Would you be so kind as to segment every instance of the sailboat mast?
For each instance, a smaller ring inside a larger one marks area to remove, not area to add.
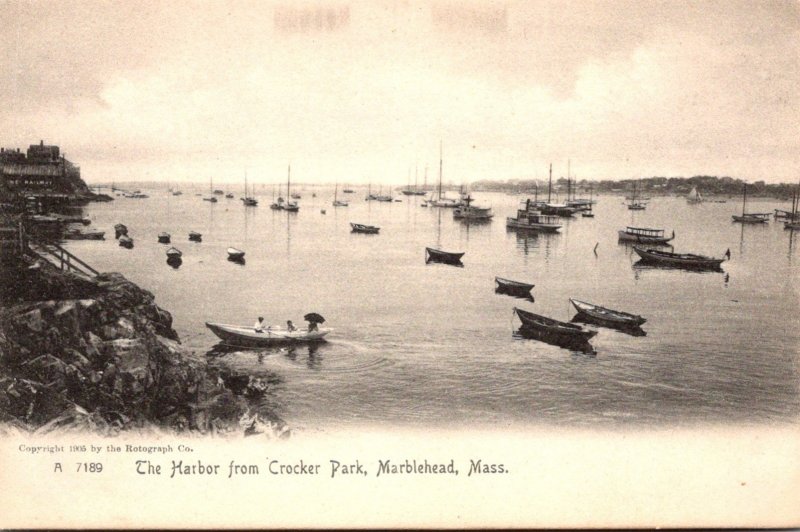
[[[746,201],[747,186],[745,182],[744,184],[743,193],[743,197],[742,216],[744,216],[745,215]]]
[[[441,200],[442,196],[442,169],[443,165],[442,160],[442,142],[440,139],[440,157],[439,174],[438,195],[438,199]]]
[[[415,164],[415,183],[414,188],[415,192],[417,191],[418,187],[418,166],[419,165]]]
[[[570,198],[571,192],[571,172],[570,168],[571,164],[571,161],[568,157],[568,174],[567,178],[568,182],[567,183],[567,202],[570,201],[571,197]]]
[[[549,174],[548,195],[548,205],[551,201],[552,177],[552,163],[550,163],[549,168]]]
[[[287,176],[287,202],[291,196],[290,195],[290,179],[291,167],[289,163],[288,167]]]

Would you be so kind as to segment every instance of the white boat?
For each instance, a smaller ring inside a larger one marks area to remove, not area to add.
[[[562,227],[555,216],[544,215],[538,210],[534,208],[534,202],[527,198],[518,208],[516,217],[507,217],[506,227],[514,229],[523,229],[534,230],[542,232],[556,232]]]
[[[470,195],[465,195],[462,199],[463,204],[455,208],[453,212],[454,219],[459,219],[467,221],[490,221],[493,215],[491,207],[479,207],[471,205],[473,200]]]
[[[182,252],[176,248],[174,247],[170,247],[166,252],[167,257],[172,259],[176,258],[180,258],[182,256]]]
[[[252,327],[205,322],[206,327],[227,344],[234,346],[249,347],[263,347],[278,344],[323,341],[325,336],[329,334],[333,329],[329,328],[318,328],[311,330],[304,328],[299,328],[291,331],[287,329],[278,327],[265,327],[259,331]]]
[[[335,184],[335,189],[334,200],[332,204],[335,207],[346,207],[350,204],[346,201],[344,201],[338,200],[338,183]]]
[[[747,186],[745,182],[743,189],[743,194],[742,215],[732,215],[732,220],[735,222],[745,224],[758,224],[767,223],[771,213],[746,213],[747,191]]]
[[[693,187],[691,191],[687,197],[687,203],[692,204],[702,203],[704,200],[698,191],[696,187]]]

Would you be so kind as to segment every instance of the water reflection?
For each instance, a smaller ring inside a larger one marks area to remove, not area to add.
[[[179,269],[182,264],[182,258],[180,257],[169,257],[166,259],[166,263],[174,269]]]

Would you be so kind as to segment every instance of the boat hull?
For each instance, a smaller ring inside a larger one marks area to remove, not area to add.
[[[664,252],[659,252],[655,250],[645,250],[634,246],[634,250],[641,258],[645,262],[657,265],[663,265],[676,267],[700,269],[720,269],[720,265],[726,259],[718,259],[696,255],[683,254],[683,255]]]
[[[356,233],[369,234],[378,234],[380,229],[379,227],[360,224],[354,223],[350,223],[352,232]]]
[[[324,341],[325,337],[333,330],[329,328],[320,328],[314,331],[309,331],[300,329],[293,331],[281,328],[268,328],[258,333],[254,328],[241,326],[206,322],[205,325],[226,344],[239,347],[264,347],[283,344],[318,342]]]
[[[631,314],[576,300],[570,299],[570,301],[580,315],[591,319],[593,323],[597,323],[607,325],[613,327],[639,327],[648,320],[640,316]]]
[[[521,222],[515,218],[508,217],[506,223],[507,228],[530,230],[536,231],[553,233],[558,232],[562,225],[558,224],[551,224],[532,222]]]
[[[437,262],[457,265],[461,264],[461,259],[465,253],[463,252],[448,252],[431,248],[426,248],[426,262]]]
[[[501,294],[509,295],[514,297],[527,298],[532,299],[531,292],[535,285],[510,280],[497,277],[495,279],[496,287],[494,292]]]
[[[653,245],[659,245],[666,244],[674,239],[674,235],[670,237],[660,237],[641,235],[629,233],[623,230],[618,230],[618,240],[624,242],[630,242]]]
[[[767,218],[762,217],[734,215],[733,214],[732,219],[734,222],[746,224],[764,224],[768,222]]]

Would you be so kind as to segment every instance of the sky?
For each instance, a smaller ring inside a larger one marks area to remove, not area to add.
[[[441,141],[444,181],[461,185],[484,179],[546,178],[550,162],[555,176],[571,175],[581,179],[624,179],[653,176],[727,175],[751,181],[794,182],[800,177],[800,3],[785,1],[458,1],[180,1],[0,1],[4,27],[0,35],[0,146],[24,149],[31,143],[55,144],[80,167],[86,182],[139,181],[241,183],[282,182],[291,163],[293,181],[310,183],[397,184],[438,179]]]

